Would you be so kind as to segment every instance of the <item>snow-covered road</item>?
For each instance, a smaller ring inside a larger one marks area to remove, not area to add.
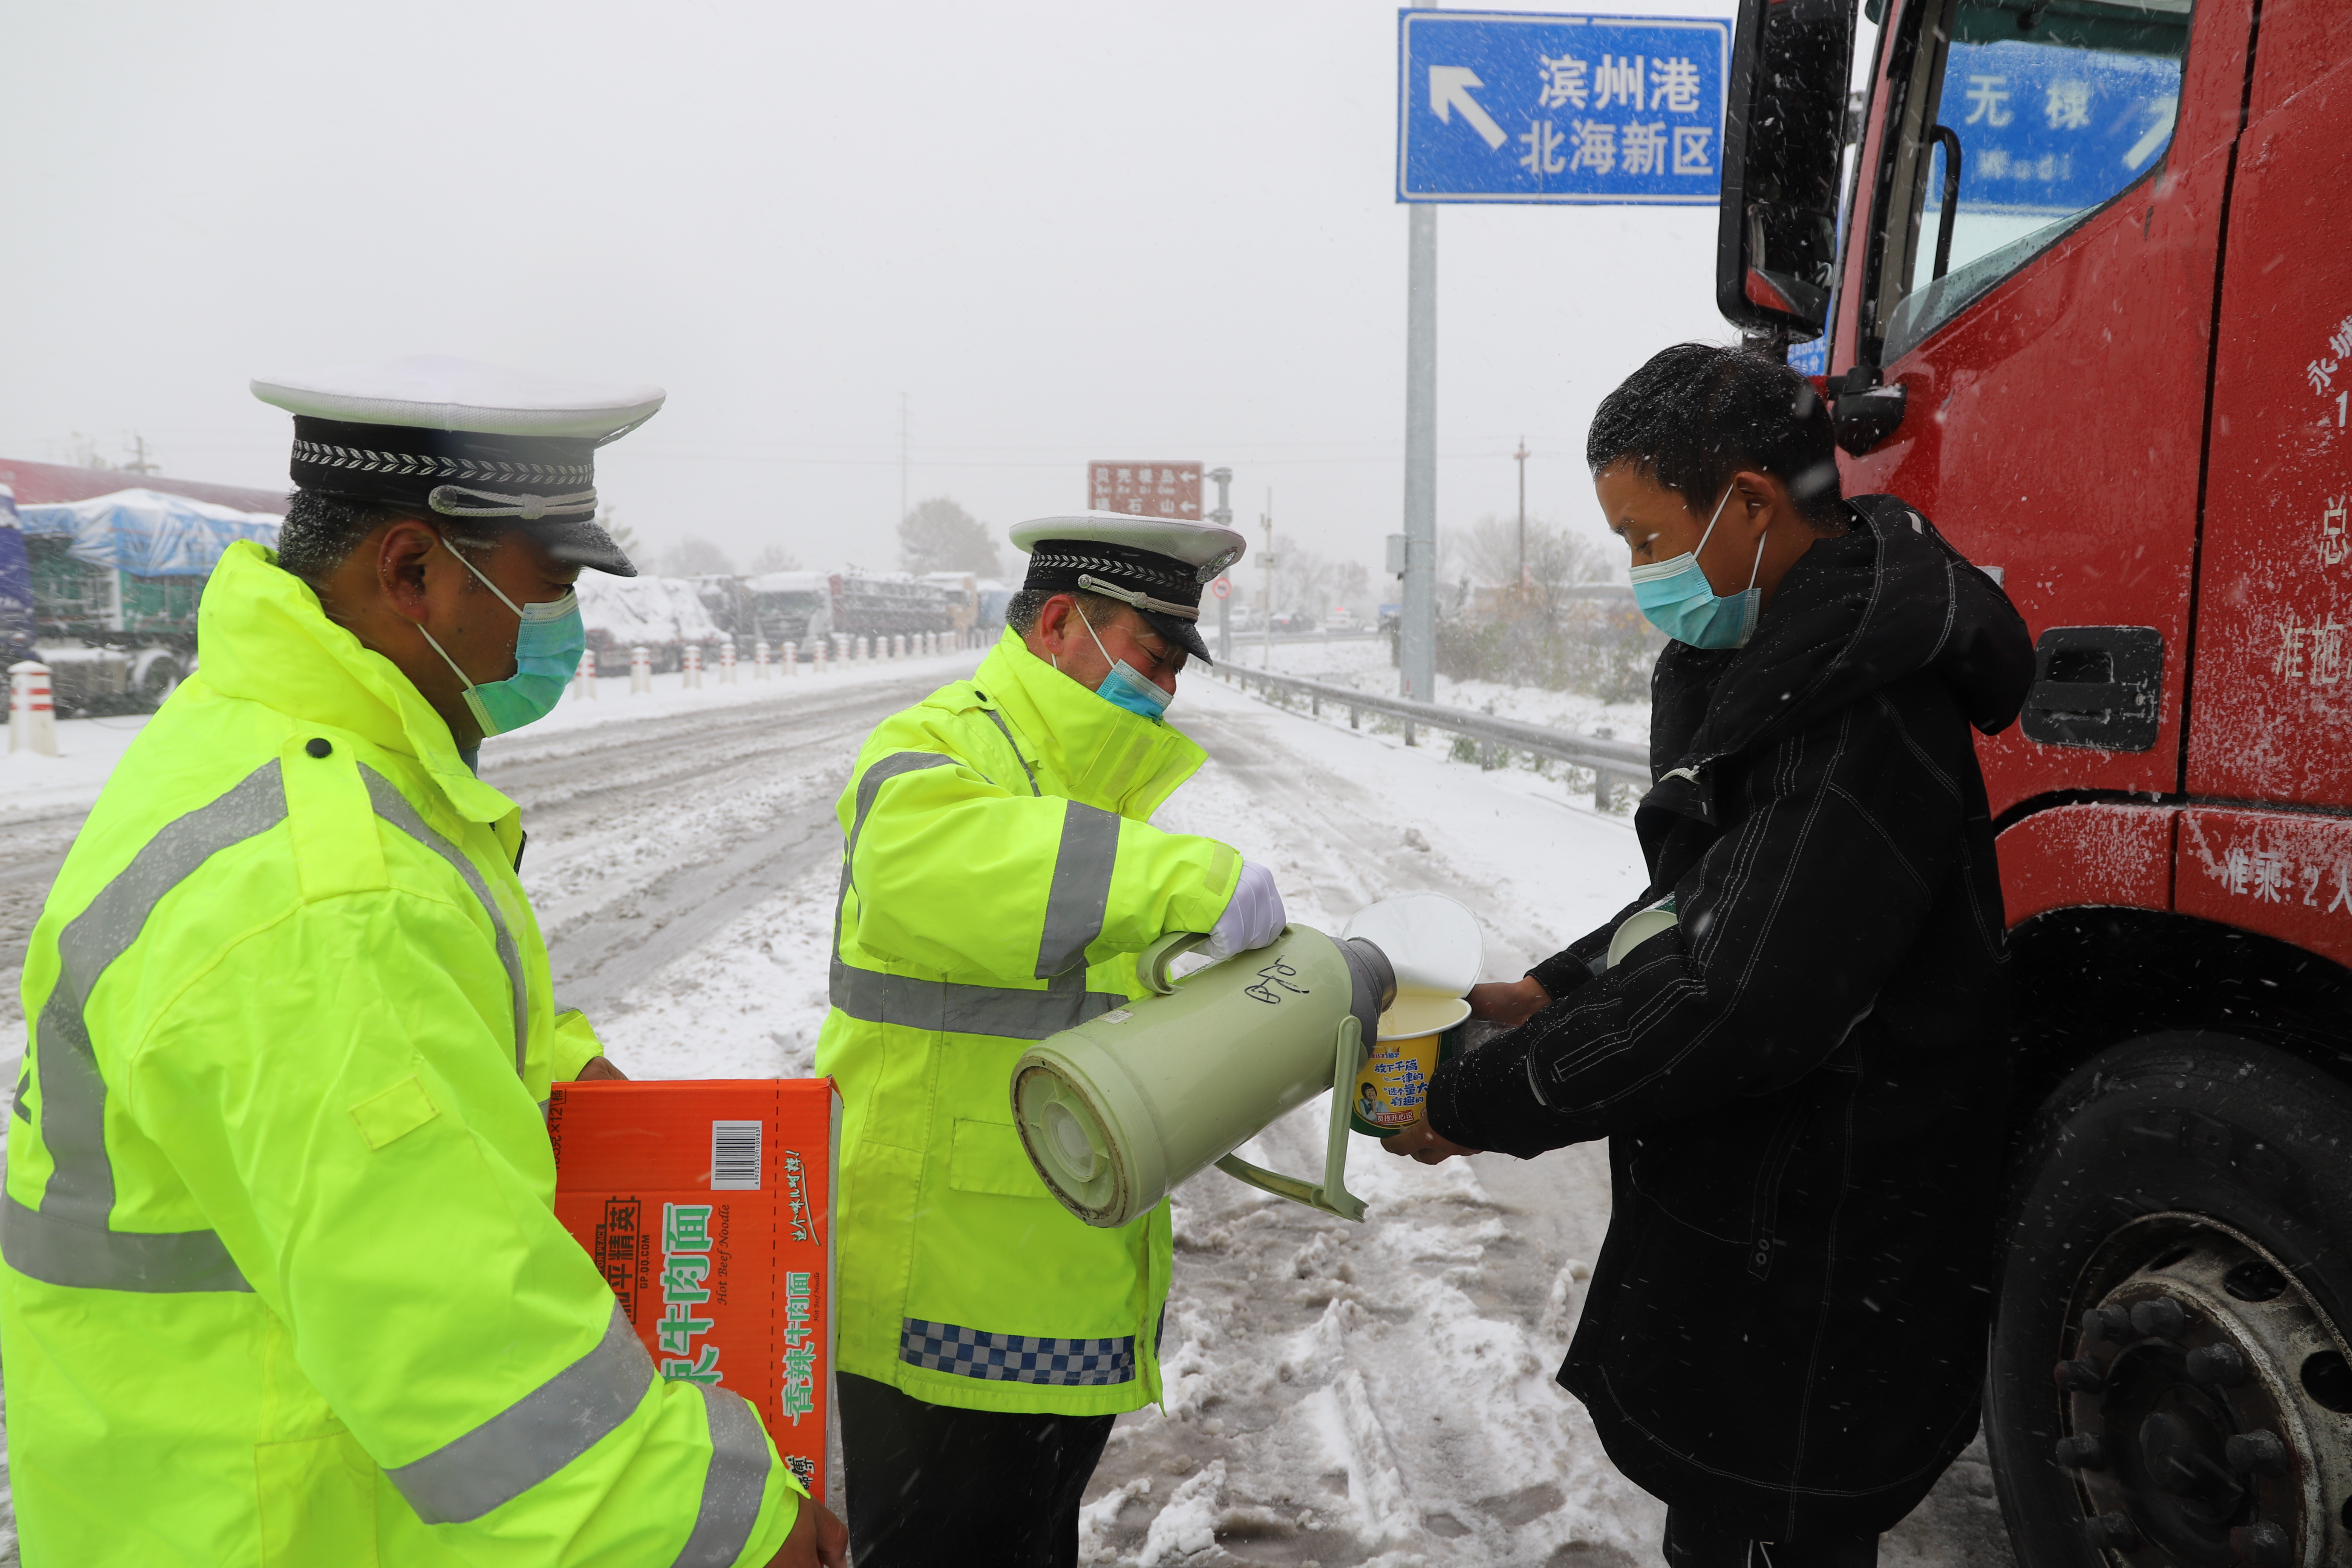
[[[1527,1163],[1494,1155],[1424,1169],[1358,1141],[1349,1182],[1372,1205],[1360,1226],[1317,1215],[1208,1172],[1178,1194],[1167,1407],[1122,1417],[1087,1500],[1086,1560],[1102,1564],[1466,1563],[1525,1565],[1654,1563],[1662,1509],[1613,1472],[1580,1406],[1551,1382],[1607,1220],[1608,1173],[1601,1147],[1563,1150]],[[821,1018],[837,849],[830,810],[860,739],[876,720],[970,666],[969,655],[747,687],[568,700],[545,725],[488,747],[484,775],[523,803],[531,839],[523,871],[551,943],[560,996],[589,1007],[614,1058],[641,1078],[806,1073]],[[1294,920],[1332,930],[1362,903],[1412,888],[1443,890],[1476,910],[1486,931],[1488,974],[1509,977],[1613,912],[1639,886],[1638,855],[1627,820],[1596,814],[1560,780],[1517,769],[1487,773],[1400,738],[1282,710],[1198,674],[1187,678],[1171,718],[1208,749],[1212,760],[1159,816],[1160,826],[1217,835],[1275,868]],[[1885,1545],[1889,1567],[2010,1568],[1986,1467],[1973,1449]],[[1319,1167],[1323,1108],[1312,1104],[1255,1139],[1245,1157],[1286,1171]],[[1277,648],[1276,668],[1325,678],[1377,677],[1383,644]],[[0,865],[33,866],[62,846],[56,818],[11,830],[0,817]],[[12,973],[32,911],[10,900],[0,911]]]

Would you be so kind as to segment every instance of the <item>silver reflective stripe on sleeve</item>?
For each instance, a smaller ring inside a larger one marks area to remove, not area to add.
[[[1005,721],[1000,713],[992,708],[982,710],[994,723],[1003,736],[1009,748],[1019,763],[1030,785],[1033,796],[1042,796],[1042,791],[1037,784],[1034,771],[1015,742]]]
[[[464,1522],[480,1517],[551,1477],[622,1424],[639,1405],[656,1377],[650,1358],[616,1302],[606,1330],[593,1350],[499,1414],[423,1458],[384,1473],[425,1524]]]
[[[1084,991],[1082,975],[1074,972],[1040,989],[994,987],[887,973],[851,965],[835,956],[830,973],[829,1001],[846,1016],[860,1021],[931,1030],[1037,1040],[1076,1026],[1131,1000],[1121,994]]]
[[[1059,975],[1085,965],[1087,950],[1100,935],[1107,911],[1119,841],[1120,818],[1113,813],[1070,800],[1066,805],[1064,826],[1052,879],[1035,973],[1040,979]]]
[[[54,1164],[37,1209],[12,1200],[0,1205],[0,1256],[21,1273],[56,1285],[152,1292],[250,1289],[216,1233],[207,1230],[171,1233],[115,1232],[108,1227],[116,1199],[114,1174],[103,1137],[107,1091],[83,1009],[105,970],[133,945],[157,904],[216,853],[271,830],[288,816],[278,762],[273,759],[215,800],[164,826],[58,935],[59,973],[35,1026],[41,1139]]]
[[[1042,989],[989,986],[888,973],[851,965],[839,957],[846,896],[854,886],[852,865],[859,836],[884,782],[907,773],[957,763],[955,758],[926,752],[898,752],[877,761],[861,778],[845,853],[829,977],[830,1005],[857,1021],[1024,1039],[1042,1039],[1126,1003],[1124,994],[1085,991],[1083,969],[1063,973]],[[1103,875],[1103,902],[1093,906],[1094,931],[1098,932],[1108,895],[1108,874]],[[1115,858],[1117,817],[1110,817],[1111,848]],[[1096,809],[1069,803],[1072,814]],[[1065,819],[1065,850],[1069,845],[1068,817]]]
[[[772,1460],[766,1436],[750,1405],[740,1396],[709,1385],[698,1385],[706,1402],[712,1448],[695,1525],[676,1563],[678,1568],[729,1568],[742,1552],[757,1521]]]
[[[425,847],[440,856],[459,873],[488,914],[495,933],[496,950],[509,979],[514,1018],[515,1068],[519,1077],[524,1076],[528,1052],[529,997],[519,952],[503,915],[478,868],[457,846],[429,826],[394,785],[363,763],[359,770],[376,814]]]
[[[854,860],[857,840],[882,786],[895,777],[936,767],[956,765],[957,759],[942,754],[908,752],[890,754],[875,762],[860,778],[852,825],[847,837],[847,857]]]
[[[252,1289],[214,1230],[169,1233],[124,1232],[96,1228],[24,1205],[12,1196],[0,1197],[0,1255],[16,1271],[51,1285],[155,1293],[248,1291]]]

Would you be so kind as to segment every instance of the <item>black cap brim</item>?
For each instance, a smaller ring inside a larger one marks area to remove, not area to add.
[[[1160,613],[1139,609],[1137,613],[1156,631],[1205,663],[1213,665],[1213,660],[1200,633],[1197,623]]]
[[[633,577],[638,574],[634,563],[603,527],[592,519],[542,519],[514,524],[548,549],[557,560],[619,576]]]

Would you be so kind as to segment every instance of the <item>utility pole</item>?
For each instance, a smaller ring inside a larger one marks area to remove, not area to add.
[[[1230,529],[1233,521],[1229,501],[1229,489],[1232,475],[1230,468],[1219,468],[1208,471],[1206,477],[1217,487],[1217,505],[1207,520],[1219,526]],[[1229,592],[1218,598],[1218,634],[1217,658],[1220,663],[1230,662],[1232,652],[1230,577],[1228,573],[1224,579]]]
[[[1528,584],[1527,555],[1525,463],[1529,456],[1522,437],[1514,456],[1517,463],[1518,478],[1517,534],[1518,585],[1523,590]]]
[[[1409,243],[1404,512],[1404,578],[1399,658],[1402,695],[1423,701],[1434,701],[1435,537],[1434,503],[1436,367],[1436,206],[1428,203],[1408,204]]]
[[[1261,519],[1266,540],[1265,558],[1265,602],[1263,620],[1263,668],[1271,668],[1271,627],[1275,601],[1275,575],[1278,559],[1274,545],[1274,520],[1271,509],[1271,487],[1266,491],[1265,510]]]
[[[908,393],[901,392],[900,509],[899,519],[902,522],[908,514],[909,500],[908,485],[909,466],[908,450],[910,426],[910,411]]]
[[[160,466],[149,460],[147,446],[142,434],[133,431],[131,441],[135,455],[132,460],[122,465],[123,470],[142,475],[150,475],[158,472]]]

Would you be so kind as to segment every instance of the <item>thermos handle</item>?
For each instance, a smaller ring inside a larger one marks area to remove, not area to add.
[[[1138,976],[1148,990],[1160,994],[1171,994],[1176,986],[1167,974],[1167,968],[1177,957],[1209,941],[1210,932],[1172,932],[1162,936],[1142,950],[1138,958]]]
[[[1359,1020],[1351,1014],[1342,1019],[1335,1034],[1335,1061],[1324,1180],[1320,1185],[1263,1169],[1229,1153],[1216,1162],[1217,1167],[1232,1177],[1295,1202],[1352,1221],[1361,1221],[1367,1210],[1364,1202],[1347,1191],[1344,1183],[1347,1154],[1351,1141],[1349,1092],[1365,1059]]]

